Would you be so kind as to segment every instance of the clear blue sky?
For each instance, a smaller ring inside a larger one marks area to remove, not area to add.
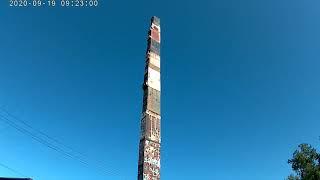
[[[287,161],[299,143],[310,143],[319,149],[320,121],[320,70],[320,2],[316,0],[219,0],[174,0],[148,1],[104,0],[99,8],[89,9],[9,8],[6,1],[0,2],[0,105],[16,116],[53,137],[96,160],[105,162],[105,168],[113,172],[109,176],[98,173],[94,167],[86,167],[74,160],[66,158],[17,131],[0,120],[0,162],[36,180],[86,180],[90,179],[105,180],[136,179],[137,171],[139,128],[142,99],[141,86],[143,79],[146,36],[150,17],[157,14],[162,20],[162,179],[167,180],[270,180],[283,179],[291,172]],[[0,176],[19,176],[14,173],[0,166]]]

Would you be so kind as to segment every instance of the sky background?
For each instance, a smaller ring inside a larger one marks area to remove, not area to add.
[[[18,118],[87,156],[92,165],[88,167],[73,159],[67,158],[9,126],[0,117],[0,162],[26,176],[39,180],[129,180],[136,179],[137,171],[140,118],[142,102],[142,90],[147,32],[152,15],[161,17],[162,33],[162,175],[163,180],[269,180],[284,179],[291,171],[287,161],[300,143],[309,143],[319,149],[320,123],[320,61],[320,2],[316,0],[196,0],[164,0],[158,1],[100,0],[100,6],[96,8],[10,8],[7,1],[0,1],[0,107],[8,111]],[[0,166],[0,176],[16,176],[20,175]],[[99,163],[107,173],[96,170]],[[0,115],[5,115],[1,109]]]

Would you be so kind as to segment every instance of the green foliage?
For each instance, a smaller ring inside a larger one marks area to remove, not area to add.
[[[291,174],[288,178],[288,180],[300,180],[300,178],[296,176],[292,175]]]
[[[291,175],[286,179],[291,180],[320,180],[320,155],[311,145],[305,144],[301,144],[300,146],[299,144],[299,149],[294,152],[293,157],[293,158],[288,160],[288,163],[291,164],[293,170],[296,174],[296,176],[292,175]]]

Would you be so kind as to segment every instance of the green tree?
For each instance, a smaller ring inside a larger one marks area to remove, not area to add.
[[[320,155],[311,145],[305,144],[300,144],[298,150],[294,151],[293,158],[288,160],[288,163],[291,164],[292,168],[296,175],[291,175],[286,179],[291,180],[320,180]]]
[[[288,178],[288,180],[300,180],[300,178],[296,176],[292,175],[291,174]]]

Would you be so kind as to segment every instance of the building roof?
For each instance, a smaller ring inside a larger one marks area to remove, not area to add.
[[[10,178],[0,177],[0,180],[33,180],[30,178]]]

